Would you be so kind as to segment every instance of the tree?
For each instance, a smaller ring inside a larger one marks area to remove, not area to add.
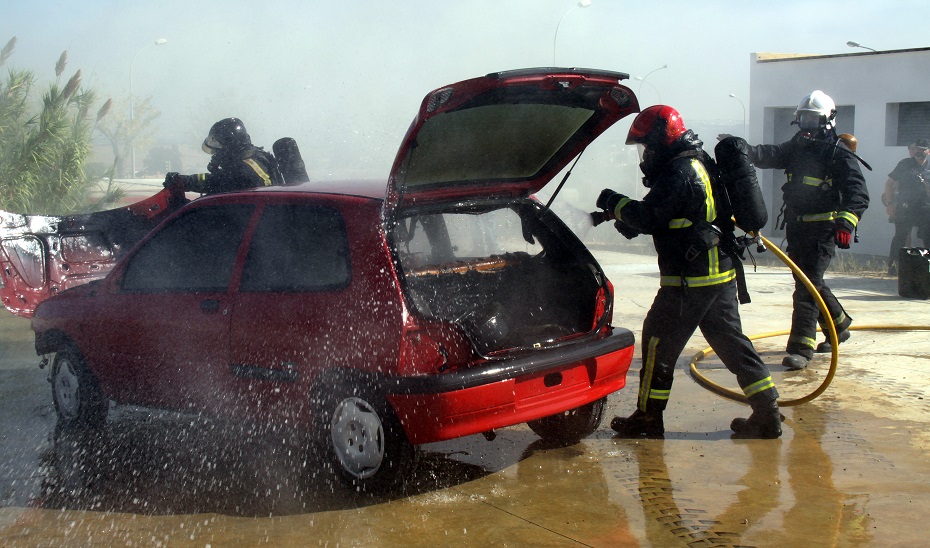
[[[113,113],[100,122],[97,128],[109,141],[116,161],[115,170],[120,176],[132,178],[130,162],[131,154],[130,146],[135,146],[137,153],[151,143],[151,139],[155,129],[152,123],[162,114],[153,105],[150,97],[140,100],[134,100],[132,121],[128,114],[128,107],[121,102],[114,103]]]
[[[85,164],[91,152],[91,137],[97,123],[106,116],[112,102],[106,101],[93,117],[89,114],[96,101],[96,92],[81,87],[81,73],[79,69],[62,87],[59,82],[67,63],[67,50],[60,57],[55,67],[55,80],[42,95],[41,101],[34,101],[32,95],[36,86],[36,75],[29,70],[10,69],[5,78],[0,80],[0,209],[18,212],[61,214],[102,208],[118,200],[123,194],[112,186],[112,175],[100,198],[92,201],[90,192],[104,174],[90,174],[85,171]],[[6,64],[17,43],[14,36],[0,52],[0,67]]]

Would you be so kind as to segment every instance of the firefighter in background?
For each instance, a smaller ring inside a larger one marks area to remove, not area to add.
[[[800,128],[793,138],[779,145],[759,145],[749,148],[749,159],[759,168],[785,169],[788,182],[782,187],[784,204],[782,226],[786,228],[787,254],[820,293],[834,322],[840,343],[847,341],[852,320],[824,281],[824,275],[835,253],[835,248],[849,249],[855,228],[869,204],[867,186],[856,157],[835,131],[836,109],[834,101],[822,91],[816,90],[801,99],[795,113],[795,122]],[[817,327],[824,324],[816,300],[795,275],[792,322],[783,365],[790,370],[804,369],[816,353],[831,353],[832,349],[829,340],[816,344]]]
[[[888,260],[888,275],[897,275],[897,257],[901,247],[910,247],[910,238],[914,227],[918,228],[917,235],[925,246],[930,242],[930,198],[930,162],[927,155],[930,150],[930,140],[919,139],[908,146],[909,157],[901,160],[889,175],[881,198],[889,217],[889,221],[895,224],[895,233],[892,239]]]
[[[610,426],[622,437],[661,437],[664,433],[663,412],[667,405],[673,381],[675,364],[697,327],[729,370],[734,373],[752,408],[751,417],[734,419],[730,425],[735,437],[754,438],[778,438],[782,433],[777,401],[778,393],[767,368],[742,330],[738,309],[736,271],[732,257],[720,249],[720,242],[733,234],[734,227],[719,183],[712,180],[705,166],[707,156],[698,137],[686,128],[678,112],[669,106],[657,105],[645,109],[634,119],[626,143],[639,146],[644,185],[650,190],[640,202],[606,188],[597,199],[597,206],[616,220],[615,226],[627,239],[642,234],[652,235],[658,257],[660,287],[644,322],[642,337],[642,364],[637,409],[627,418],[615,417]]]
[[[272,155],[253,145],[244,124],[237,118],[228,118],[219,121],[212,126],[208,135],[201,146],[205,153],[211,154],[211,159],[207,167],[208,172],[191,175],[183,175],[173,172],[166,175],[164,186],[173,189],[208,194],[258,187],[284,184],[284,180]]]

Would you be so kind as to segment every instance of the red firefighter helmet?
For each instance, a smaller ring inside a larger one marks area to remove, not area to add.
[[[666,105],[655,105],[647,108],[638,114],[632,124],[625,144],[642,144],[646,146],[654,146],[659,145],[668,146],[687,131],[679,112],[675,109]]]

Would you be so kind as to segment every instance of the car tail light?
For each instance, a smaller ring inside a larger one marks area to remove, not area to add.
[[[424,330],[420,328],[412,317],[409,316],[405,323],[400,360],[398,369],[400,374],[410,375],[435,373],[443,371],[448,362],[448,352]]]
[[[609,325],[612,321],[614,286],[609,280],[605,278],[605,284],[599,288],[596,298],[594,319],[592,327],[595,330],[599,325],[604,326]]]

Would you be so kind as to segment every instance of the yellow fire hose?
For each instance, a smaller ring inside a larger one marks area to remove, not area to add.
[[[814,391],[807,395],[796,399],[782,399],[778,401],[779,406],[786,407],[800,405],[811,401],[823,393],[832,381],[836,372],[839,355],[838,351],[839,345],[835,325],[822,297],[807,277],[793,261],[779,248],[763,236],[760,235],[761,240],[776,256],[788,266],[814,298],[826,323],[827,334],[832,350],[830,367],[825,377],[821,383]],[[689,365],[692,378],[701,386],[725,398],[742,403],[748,403],[746,396],[741,392],[734,391],[716,384],[701,374],[697,367],[697,362],[714,352],[712,348],[706,348],[693,356]],[[875,331],[879,330],[890,331],[923,331],[930,330],[930,326],[858,326],[849,328],[850,330]],[[778,331],[759,334],[749,337],[752,340],[787,335],[791,331]]]

